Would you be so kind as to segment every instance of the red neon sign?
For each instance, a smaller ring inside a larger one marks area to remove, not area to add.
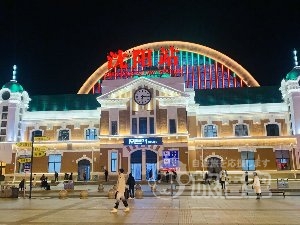
[[[143,68],[145,67],[149,67],[153,66],[152,58],[153,52],[151,49],[136,49],[132,51],[132,69],[138,68],[136,67],[139,63]],[[172,46],[168,49],[163,48],[160,48],[160,53],[157,67],[162,66],[167,66],[169,67],[173,65],[176,66],[178,65],[178,55],[177,57],[175,53],[179,51]],[[118,52],[110,52],[108,56],[107,55],[108,65],[108,70],[115,69],[113,68],[127,69],[127,65],[124,61],[129,57],[127,53],[122,51],[123,50],[118,50]]]

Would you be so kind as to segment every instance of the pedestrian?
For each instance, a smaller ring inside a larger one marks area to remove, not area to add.
[[[151,168],[149,171],[149,175],[148,179],[151,180],[153,176],[153,172]]]
[[[161,179],[162,179],[161,175],[161,171],[159,169],[158,173],[157,178],[158,183],[161,183]]]
[[[36,179],[36,174],[34,174],[33,177],[33,186],[36,187],[36,181],[37,177]]]
[[[134,199],[134,191],[135,183],[135,179],[132,175],[132,173],[129,173],[129,176],[127,180],[126,185],[130,186],[129,187],[129,199]]]
[[[250,183],[248,181],[249,177],[248,176],[248,172],[246,170],[245,175],[245,184],[248,185]]]
[[[116,193],[115,196],[116,200],[114,208],[111,211],[111,213],[116,213],[118,210],[119,205],[120,201],[122,201],[124,206],[125,207],[124,212],[129,212],[130,209],[129,209],[127,201],[124,195],[125,195],[126,182],[125,180],[124,169],[120,168],[118,172],[119,173],[118,177]]]
[[[55,182],[58,181],[58,174],[56,170],[55,172],[55,176],[54,174]]]
[[[108,179],[108,172],[106,168],[104,173],[105,175],[105,180],[107,183]]]
[[[69,176],[69,180],[72,181],[73,179],[73,173],[71,172]]]
[[[207,182],[210,186],[209,175],[208,177],[208,172],[205,173],[204,181],[205,179],[205,184],[207,184]]]
[[[225,172],[222,172],[221,175],[220,180],[222,188],[223,189],[225,189],[225,185],[226,179]]]
[[[83,179],[85,183],[87,178],[86,176],[86,172],[83,172]]]
[[[170,179],[169,175],[169,171],[167,171],[166,174],[166,182],[169,183],[169,177]]]
[[[260,180],[257,173],[255,171],[253,174],[254,176],[252,188],[253,188],[257,196],[257,198],[255,199],[260,199],[261,195],[261,189]]]
[[[22,179],[20,183],[19,184],[19,188],[22,192],[24,190],[25,186],[25,179]]]

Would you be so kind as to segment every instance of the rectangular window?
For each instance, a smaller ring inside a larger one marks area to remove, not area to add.
[[[217,137],[217,126],[215,125],[205,125],[204,130],[204,137]]]
[[[278,124],[267,124],[266,126],[267,136],[279,136],[279,128]]]
[[[118,152],[111,152],[111,172],[117,172],[118,166]]]
[[[250,151],[243,151],[241,152],[242,166],[242,170],[245,171],[254,171],[255,169],[255,165],[254,152]]]
[[[111,121],[111,135],[118,135],[118,125],[117,121]]]
[[[176,124],[176,120],[174,119],[169,119],[169,133],[172,134],[177,133]]]
[[[2,113],[2,119],[7,119],[8,115],[8,113]]]
[[[290,157],[289,150],[277,150],[275,151],[276,159],[277,170],[290,170]]]
[[[51,154],[49,155],[48,168],[48,173],[54,173],[55,171],[59,173],[61,169],[61,155],[59,154]]]
[[[8,112],[8,106],[3,106],[2,111],[3,112]]]
[[[6,129],[1,129],[0,135],[1,134],[2,135],[6,135]]]
[[[150,117],[149,120],[150,118],[150,134],[155,134],[154,123],[154,117]]]
[[[1,123],[1,127],[6,127],[7,123],[7,121],[2,121]]]
[[[147,134],[147,117],[140,117],[139,120],[139,134]]]
[[[61,141],[65,141],[69,140],[70,136],[69,135],[69,130],[59,130],[58,140]]]
[[[243,124],[237,124],[235,127],[235,136],[248,136],[248,129],[247,125]]]
[[[132,118],[132,134],[137,134],[137,118]]]
[[[91,128],[90,129],[86,129],[86,135],[85,133],[86,140],[97,140],[98,135],[97,134],[97,129]]]

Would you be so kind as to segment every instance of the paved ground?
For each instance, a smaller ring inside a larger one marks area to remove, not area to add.
[[[130,212],[126,213],[122,211],[124,207],[121,204],[118,213],[114,214],[109,212],[114,205],[114,199],[108,199],[107,192],[111,187],[111,185],[104,185],[104,192],[98,192],[98,185],[76,185],[74,190],[67,199],[59,199],[59,191],[63,189],[63,184],[53,187],[51,187],[51,191],[41,190],[35,187],[32,192],[32,198],[29,200],[27,192],[25,197],[14,198],[0,198],[0,225],[48,225],[52,224],[59,225],[74,225],[79,224],[83,225],[104,224],[213,224],[224,224],[228,225],[235,224],[300,224],[300,196],[288,196],[284,198],[280,195],[266,195],[260,200],[256,200],[254,194],[245,195],[236,191],[234,195],[228,195],[219,190],[213,188],[204,192],[204,188],[188,187],[184,190],[174,191],[171,197],[170,185],[159,185],[155,194],[151,192],[149,185],[143,185],[144,197],[140,199],[129,200]],[[80,191],[87,190],[89,195],[87,199],[80,199]]]

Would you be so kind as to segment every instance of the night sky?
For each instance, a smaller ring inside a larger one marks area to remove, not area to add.
[[[12,78],[12,68],[15,63],[18,67],[17,80],[30,95],[57,94],[72,94],[77,93],[81,86],[96,69],[107,61],[106,56],[110,51],[125,50],[146,43],[160,41],[185,41],[203,45],[214,49],[230,57],[241,65],[258,81],[261,86],[275,85],[279,86],[281,81],[294,66],[293,56],[292,52],[295,47],[299,52],[298,57],[300,62],[300,5],[298,0],[273,1],[261,0],[194,0],[177,1],[173,0],[106,1],[76,0],[28,0],[24,1],[0,0],[0,83],[1,87]]]

